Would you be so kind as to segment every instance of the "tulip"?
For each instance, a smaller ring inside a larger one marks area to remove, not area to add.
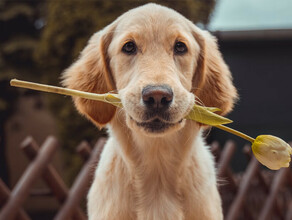
[[[252,150],[254,155],[259,162],[265,166],[272,170],[277,170],[283,167],[288,167],[291,160],[292,150],[291,146],[283,140],[277,137],[270,135],[260,135],[255,139],[243,133],[230,128],[223,125],[216,125],[215,127],[221,129],[238,136],[251,142],[252,144]]]
[[[254,154],[258,161],[270,169],[274,170],[278,170],[282,167],[289,167],[289,164],[291,160],[292,149],[290,145],[281,139],[277,137],[270,135],[259,135],[255,140],[252,145],[252,150]]]
[[[220,111],[220,109],[213,107],[205,107],[195,104],[192,110],[185,118],[196,121],[203,124],[213,126],[238,136],[251,142],[252,144],[252,150],[257,160],[268,168],[273,170],[277,170],[283,167],[288,167],[291,160],[292,149],[288,143],[277,137],[270,135],[260,135],[255,139],[241,132],[235,130],[231,128],[225,126],[222,124],[227,124],[233,122],[229,119],[214,113],[215,112]],[[118,94],[107,93],[105,94],[98,94],[86,92],[70,89],[53,86],[46,85],[13,79],[10,83],[13,86],[20,87],[42,91],[56,93],[65,95],[76,96],[83,98],[105,102],[121,108],[123,107],[120,99]]]

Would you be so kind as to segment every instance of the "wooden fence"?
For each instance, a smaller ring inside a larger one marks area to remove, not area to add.
[[[40,148],[31,137],[27,137],[22,143],[20,148],[31,162],[11,192],[0,178],[0,220],[27,220],[31,219],[23,208],[24,203],[29,196],[43,196],[49,193],[33,190],[34,184],[41,177],[47,185],[52,195],[57,199],[60,204],[60,208],[54,218],[56,220],[83,220],[87,219],[85,212],[81,207],[81,202],[86,196],[93,174],[93,166],[98,163],[100,155],[106,140],[102,137],[92,149],[87,142],[83,142],[77,147],[77,151],[84,160],[84,164],[70,189],[66,185],[57,170],[50,163],[53,156],[58,147],[58,141],[53,137],[48,137]],[[249,162],[245,172],[237,174],[232,173],[230,166],[230,162],[236,149],[235,143],[229,140],[222,149],[216,141],[211,145],[211,149],[215,157],[220,186],[219,187],[223,203],[224,215],[226,220],[292,220],[292,173],[291,168],[281,169],[276,172],[263,169],[259,163],[253,156],[249,146],[243,147],[243,152],[246,156]]]

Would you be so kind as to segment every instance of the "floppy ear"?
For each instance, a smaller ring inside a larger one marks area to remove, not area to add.
[[[77,61],[70,66],[67,70],[65,70],[62,76],[63,79],[62,84],[68,88],[82,91],[102,94],[111,91],[115,89],[114,81],[109,68],[109,58],[107,54],[107,50],[112,38],[113,28],[107,28],[107,29],[100,31],[93,35],[89,41],[87,46],[85,47]],[[77,97],[73,98],[76,107],[81,114],[83,114],[99,127],[102,127],[112,119],[115,113],[116,109],[114,106],[102,102],[85,99]]]
[[[200,52],[199,57],[197,61],[197,67],[193,79],[193,86],[195,95],[202,101],[204,105],[212,107],[218,107],[223,111],[219,113],[224,115],[231,111],[235,102],[237,98],[237,92],[232,82],[232,77],[228,67],[224,61],[221,54],[218,49],[217,40],[209,32],[200,30],[196,26],[193,31],[193,35],[198,43],[200,47]]]

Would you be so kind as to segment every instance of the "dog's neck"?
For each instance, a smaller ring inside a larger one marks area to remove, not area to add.
[[[148,136],[138,131],[132,132],[127,126],[124,120],[120,118],[115,118],[111,123],[110,130],[111,136],[115,137],[119,142],[119,147],[126,164],[127,163],[128,168],[134,173],[140,168],[144,170],[144,176],[148,170],[150,172],[155,171],[159,172],[162,171],[165,175],[168,171],[172,173],[178,172],[183,165],[183,162],[186,162],[194,143],[196,138],[201,140],[200,126],[192,121],[187,121],[184,127],[179,130],[163,135],[165,136],[154,137]]]

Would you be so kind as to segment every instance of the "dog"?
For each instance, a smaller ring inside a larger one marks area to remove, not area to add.
[[[118,109],[110,104],[79,98],[74,98],[75,105],[79,112],[84,115],[100,128],[107,125],[109,137],[102,153],[88,197],[88,215],[90,220],[195,220],[212,220],[223,219],[220,196],[218,192],[214,160],[202,137],[202,132],[206,126],[184,118],[192,109],[195,101],[203,105],[217,107],[222,110],[221,114],[224,115],[231,111],[237,96],[230,72],[219,51],[216,40],[209,32],[201,30],[190,21],[170,8],[151,3],[131,10],[125,13],[103,29],[93,35],[77,60],[63,74],[63,85],[69,88],[96,93],[118,92],[124,108]]]

